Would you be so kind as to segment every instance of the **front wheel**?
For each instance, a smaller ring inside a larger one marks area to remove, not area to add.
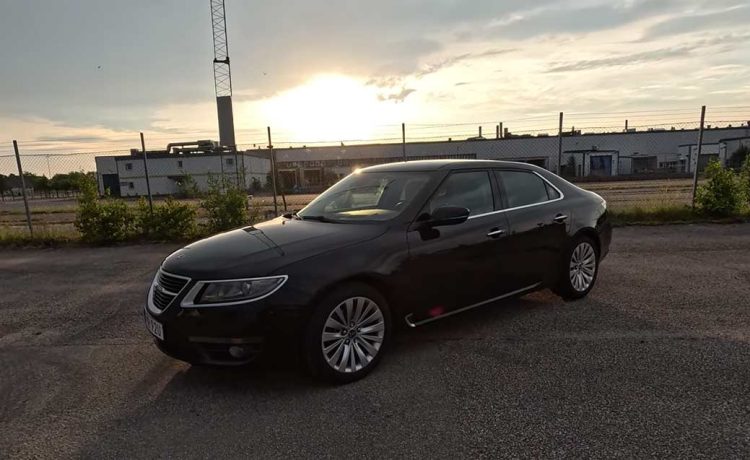
[[[572,240],[571,244],[565,252],[561,266],[557,285],[554,291],[566,300],[573,300],[585,297],[593,287],[597,279],[599,256],[596,244],[592,239],[586,236],[578,236]]]
[[[309,370],[315,376],[331,382],[344,383],[355,381],[365,376],[375,368],[380,360],[390,335],[391,318],[386,300],[379,292],[367,284],[359,283],[351,283],[339,287],[326,296],[318,305],[307,327],[303,350]]]

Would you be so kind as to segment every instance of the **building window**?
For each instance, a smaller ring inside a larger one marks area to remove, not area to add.
[[[132,190],[134,189],[134,182],[129,182],[128,184],[128,188]]]
[[[183,162],[182,160],[178,160],[177,165],[178,168],[183,168]]]
[[[225,160],[225,164],[228,166],[234,166],[234,159],[232,158],[226,158]]]
[[[131,163],[126,163],[125,166],[125,170],[129,171],[133,170],[133,164]]]

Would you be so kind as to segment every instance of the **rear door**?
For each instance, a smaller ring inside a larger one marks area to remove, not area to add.
[[[505,237],[508,231],[508,222],[495,199],[495,187],[489,170],[453,171],[440,185],[420,214],[430,214],[440,206],[458,206],[470,209],[470,217],[466,222],[457,225],[436,227],[428,230],[411,230],[407,235],[410,253],[407,275],[414,290],[411,294],[413,321],[428,319],[502,294],[508,290],[502,268],[507,261],[508,248],[505,242]]]
[[[512,250],[510,257],[517,270],[516,274],[523,288],[545,280],[549,281],[552,274],[556,272],[560,255],[566,240],[567,226],[570,220],[569,214],[564,208],[562,193],[540,175],[530,170],[512,169],[503,169],[494,171],[500,190],[509,224],[509,239]]]

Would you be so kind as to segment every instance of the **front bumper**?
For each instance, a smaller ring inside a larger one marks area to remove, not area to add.
[[[251,362],[260,354],[267,343],[278,337],[300,338],[307,318],[305,307],[285,307],[254,302],[250,304],[228,307],[183,308],[178,305],[172,305],[156,316],[146,308],[143,313],[162,325],[164,339],[154,338],[156,344],[161,351],[174,358],[194,364],[233,365],[242,365]]]

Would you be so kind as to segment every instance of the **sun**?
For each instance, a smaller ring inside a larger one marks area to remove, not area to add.
[[[388,108],[378,99],[377,89],[351,77],[333,74],[325,74],[313,77],[303,85],[293,88],[263,102],[260,108],[263,119],[269,120],[274,132],[275,143],[284,142],[292,142],[299,143],[369,139],[373,136],[375,127],[383,122]]]

